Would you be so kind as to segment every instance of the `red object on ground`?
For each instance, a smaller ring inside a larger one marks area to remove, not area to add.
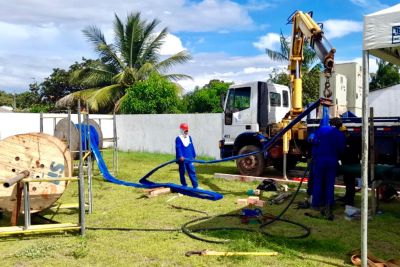
[[[294,181],[299,181],[299,182],[303,179],[300,177],[295,177],[291,179]],[[303,182],[308,182],[308,178],[304,178]]]

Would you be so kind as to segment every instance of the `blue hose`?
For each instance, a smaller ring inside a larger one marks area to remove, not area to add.
[[[193,197],[211,200],[218,200],[223,198],[222,194],[216,192],[183,186],[171,183],[157,183],[147,180],[151,175],[160,169],[168,165],[176,162],[176,159],[163,163],[153,169],[141,178],[138,183],[136,183],[120,180],[110,174],[98,147],[99,141],[99,135],[94,127],[90,125],[89,132],[86,125],[75,125],[82,134],[82,143],[83,149],[86,149],[88,133],[90,137],[90,148],[96,159],[100,171],[106,181],[120,185],[121,185],[139,188],[146,188],[167,187],[176,192]],[[279,133],[269,140],[262,150],[257,151],[245,154],[238,155],[218,160],[211,160],[209,161],[192,159],[194,160],[185,159],[185,161],[203,164],[213,164],[238,159],[265,152],[289,130],[296,124],[309,114],[313,110],[319,106],[321,100],[317,100],[283,129]]]

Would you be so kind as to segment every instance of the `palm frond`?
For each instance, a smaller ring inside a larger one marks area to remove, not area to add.
[[[88,40],[94,44],[96,53],[99,53],[100,57],[103,62],[112,64],[115,66],[119,66],[123,67],[124,65],[120,60],[117,55],[115,50],[112,45],[107,44],[104,35],[100,29],[98,27],[94,26],[87,26],[83,31],[84,35],[86,36]]]
[[[143,80],[147,79],[150,75],[152,73],[157,71],[155,67],[152,63],[148,62],[146,62],[138,69],[135,77],[137,81]]]
[[[126,100],[128,95],[126,94],[124,94],[115,104],[115,108],[114,108],[116,112],[119,112],[121,108],[122,103]]]
[[[117,83],[124,87],[128,87],[133,84],[138,80],[137,78],[137,74],[138,70],[134,68],[126,67],[124,70],[113,77],[113,82]]]
[[[194,80],[193,79],[191,76],[183,74],[168,74],[164,75],[161,75],[165,78],[169,79],[170,80],[177,81],[181,80],[186,79]]]
[[[173,66],[178,64],[182,64],[187,62],[192,59],[192,57],[186,50],[182,50],[184,51],[179,52],[160,62],[155,66],[158,71],[162,73],[166,71],[172,67]]]
[[[148,61],[154,63],[158,61],[159,50],[163,44],[168,32],[167,28],[162,29],[160,33],[155,37],[154,31],[156,27],[160,22],[159,20],[155,19],[147,24],[145,24],[143,35],[143,43],[139,52],[139,62],[142,63]]]
[[[266,48],[266,50],[265,50],[267,55],[272,59],[270,60],[276,61],[280,61],[280,62],[284,61],[288,61],[289,60],[288,57],[280,52],[276,51]]]
[[[89,26],[82,30],[82,31],[86,37],[89,42],[93,43],[96,52],[100,44],[106,44],[106,41],[104,35],[101,30],[101,29],[95,26]]]
[[[290,45],[289,40],[288,42],[286,38],[283,34],[281,30],[280,37],[280,47],[281,51],[280,51],[282,55],[283,55],[288,59],[289,59],[290,51]]]
[[[104,64],[98,61],[92,61],[86,68],[80,69],[73,71],[70,78],[70,82],[73,84],[81,84],[87,87],[99,87],[110,84],[116,72],[112,65]]]
[[[124,25],[118,16],[115,13],[114,28],[114,40],[117,50],[121,52],[125,50],[126,43],[125,36],[125,30]],[[125,55],[121,55],[124,57],[125,57]]]
[[[168,29],[164,28],[158,35],[154,37],[154,33],[150,38],[150,35],[147,39],[140,56],[140,61],[143,62],[150,62],[154,63],[158,62],[160,49],[164,43],[166,37],[168,33]]]
[[[58,108],[62,108],[70,106],[71,107],[75,106],[78,99],[85,103],[90,96],[98,89],[96,88],[90,88],[92,89],[87,89],[75,92],[67,95],[63,97],[57,101],[55,106]]]
[[[115,104],[118,100],[120,98],[125,94],[125,91],[120,85],[117,84],[104,87],[95,91],[91,94],[87,100],[87,102],[89,105],[92,111],[96,112],[103,111],[108,111],[113,110]]]
[[[126,32],[125,30],[127,44],[126,42],[126,54],[129,55],[125,60],[128,66],[132,67],[136,64],[143,41],[142,39],[144,28],[145,21],[141,21],[141,13],[139,12],[128,15],[126,25]]]

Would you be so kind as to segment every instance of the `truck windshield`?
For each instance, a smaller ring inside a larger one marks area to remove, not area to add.
[[[235,112],[240,111],[246,109],[250,107],[250,87],[242,87],[244,88],[240,88],[230,89],[229,92],[227,102],[226,111],[229,112]]]

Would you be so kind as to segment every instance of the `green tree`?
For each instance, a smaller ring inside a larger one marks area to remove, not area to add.
[[[232,83],[227,83],[223,81],[216,80],[212,80],[202,88],[195,88],[195,90],[185,95],[183,100],[186,106],[187,112],[192,113],[216,113],[223,112],[221,105],[221,96],[226,94],[229,87]]]
[[[390,63],[386,62],[383,60],[379,60],[377,61],[378,65],[378,69],[376,74],[372,79],[370,83],[370,90],[375,90],[391,86],[400,83],[400,80],[399,67]]]
[[[4,106],[2,105],[9,106],[13,106],[13,95],[0,90],[0,106]]]
[[[106,112],[111,110],[116,106],[117,110],[119,105],[126,96],[126,89],[129,88],[137,82],[147,79],[152,72],[158,73],[169,79],[176,80],[190,77],[183,74],[165,74],[172,66],[187,62],[191,57],[186,51],[182,51],[160,61],[159,50],[164,42],[168,32],[167,28],[163,28],[159,34],[155,33],[155,29],[159,25],[160,21],[156,19],[149,22],[141,18],[140,12],[128,15],[125,25],[117,15],[115,15],[114,26],[114,36],[115,42],[110,44],[106,42],[104,35],[98,27],[94,26],[89,26],[82,31],[89,41],[93,43],[95,50],[99,55],[99,59],[93,62],[86,67],[75,71],[71,81],[88,86],[90,89],[84,90],[70,94],[59,101],[61,105],[72,104],[77,98],[87,102],[92,110],[96,112]]]
[[[279,84],[283,85],[290,86],[290,78],[287,72],[283,72],[283,71],[278,69],[274,69],[270,75],[269,73],[269,77],[268,81],[273,82],[271,83]]]
[[[305,105],[318,99],[319,95],[319,79],[321,72],[321,64],[314,64],[318,59],[318,57],[314,50],[305,42],[303,49],[303,55],[304,59],[302,63],[301,70],[302,74],[303,96],[302,102],[304,106]],[[267,55],[273,60],[278,61],[285,62],[289,61],[290,51],[290,45],[285,36],[281,32],[280,41],[280,51],[270,50],[272,49],[266,49]],[[288,74],[284,72],[279,72],[278,70],[274,70],[272,74],[270,74],[269,80],[272,82],[289,86],[290,84],[290,79]]]
[[[31,91],[26,91],[16,95],[16,100],[17,108],[21,110],[25,110],[28,109],[34,105],[35,105],[40,103],[40,98],[39,94],[36,93]]]
[[[126,94],[120,105],[120,110],[122,113],[135,114],[151,114],[174,113],[179,113],[179,99],[177,93],[177,85],[156,73],[152,73],[147,80],[139,81],[127,89]]]

